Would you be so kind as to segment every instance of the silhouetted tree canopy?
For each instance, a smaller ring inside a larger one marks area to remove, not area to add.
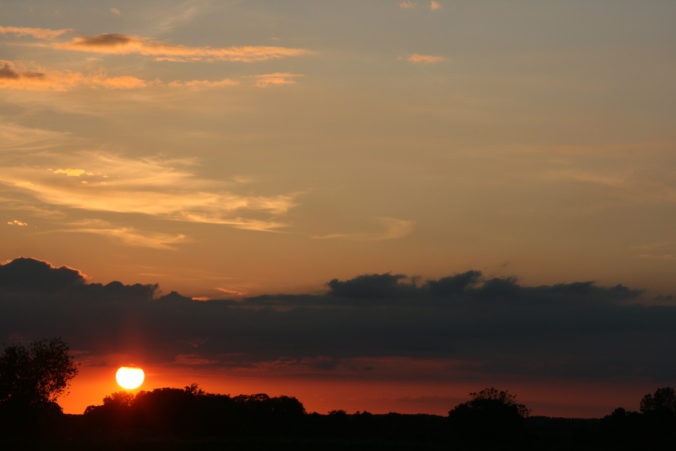
[[[527,417],[529,413],[529,409],[523,404],[518,403],[514,394],[491,387],[477,392],[470,392],[471,400],[457,406],[448,413],[451,415],[458,411],[467,410],[479,413],[491,414],[496,412],[507,413],[523,418]]]
[[[641,401],[640,405],[640,409],[643,414],[665,416],[676,416],[676,393],[673,387],[661,387],[656,390],[654,394],[646,394]]]
[[[117,392],[103,399],[103,405],[86,407],[85,415],[91,427],[104,430],[112,428],[137,428],[152,431],[169,432],[176,435],[203,433],[279,431],[299,424],[305,414],[304,406],[295,398],[285,396],[271,397],[265,394],[244,395],[234,396],[206,393],[195,384],[181,388],[162,388],[149,391],[142,391],[135,395],[128,392]]]
[[[58,337],[53,339],[36,341],[26,345],[15,345],[5,348],[0,358],[0,405],[21,407],[53,404],[59,396],[65,392],[71,379],[76,376],[78,371],[66,343]]]
[[[514,439],[524,434],[524,421],[530,412],[526,406],[517,402],[515,396],[507,391],[500,390],[490,387],[477,392],[470,393],[471,400],[458,405],[449,412],[448,418],[454,432],[457,436],[482,441],[501,441]]]

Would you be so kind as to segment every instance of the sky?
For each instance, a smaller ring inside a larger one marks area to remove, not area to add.
[[[148,384],[200,384],[215,391],[297,394],[308,408],[443,413],[469,392],[501,383],[544,414],[600,415],[624,401],[628,407],[657,384],[674,383],[675,368],[660,359],[670,351],[668,319],[673,318],[676,259],[676,79],[676,3],[670,0],[371,0],[367,1],[145,0],[140,1],[2,0],[0,19],[0,261],[1,300],[6,319],[0,322],[0,342],[54,335],[67,337],[83,366],[64,405],[75,413],[115,389],[111,370],[130,359],[152,368]]]

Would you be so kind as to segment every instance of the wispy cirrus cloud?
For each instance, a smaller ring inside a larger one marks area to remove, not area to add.
[[[428,64],[433,63],[437,63],[445,61],[445,57],[436,55],[420,54],[415,53],[408,56],[407,59],[408,62],[416,64],[419,63]]]
[[[321,235],[316,235],[311,238],[315,239],[336,239],[352,241],[380,241],[404,238],[412,233],[415,225],[415,221],[386,217],[381,217],[376,219],[381,227],[381,230],[373,232],[337,233]]]
[[[288,73],[276,72],[277,73],[260,74],[255,76],[256,78],[256,86],[258,87],[265,88],[273,86],[286,85],[291,85],[297,83],[295,79],[299,77],[303,77],[303,74]]]
[[[62,231],[77,233],[83,233],[99,235],[107,237],[121,241],[123,244],[134,247],[142,247],[163,250],[176,250],[176,245],[190,241],[187,236],[183,234],[171,234],[142,230],[132,227],[115,225],[106,221],[98,220],[86,220],[71,224],[71,227]]]
[[[228,225],[236,228],[261,231],[275,231],[286,225],[280,218],[296,205],[295,194],[271,195],[239,194],[231,189],[238,184],[200,178],[191,169],[195,166],[193,161],[155,157],[133,158],[99,152],[73,152],[66,155],[60,155],[41,152],[39,162],[31,165],[25,162],[3,164],[0,173],[0,184],[30,195],[44,204],[78,209],[93,212],[111,212],[149,215],[167,220]],[[129,240],[133,238],[133,231],[105,228],[104,232],[110,235],[114,233]]]
[[[65,141],[71,137],[68,133],[58,131],[33,128],[14,123],[7,119],[0,117],[0,153],[4,151],[8,151],[12,152],[19,151],[23,152],[28,151],[36,151],[54,146]]]
[[[35,44],[42,46],[62,50],[104,54],[111,54],[124,55],[133,54],[153,57],[158,61],[183,62],[204,62],[223,61],[242,62],[246,63],[273,60],[310,54],[310,50],[276,46],[262,46],[198,47],[170,44],[160,40],[134,35],[118,33],[107,33],[97,35],[76,37],[70,41]]]
[[[72,33],[75,31],[71,29],[56,29],[36,28],[26,27],[4,26],[0,26],[0,34],[8,34],[21,37],[25,36],[29,36],[40,39],[54,39],[62,35]]]
[[[163,12],[157,15],[153,15],[154,20],[149,29],[153,35],[169,33],[176,28],[190,22],[201,13],[207,10],[204,6],[209,0],[185,0],[173,6],[167,5],[162,8]]]
[[[14,219],[7,222],[7,225],[20,227],[24,227],[28,226],[28,223],[25,222],[20,220]]]

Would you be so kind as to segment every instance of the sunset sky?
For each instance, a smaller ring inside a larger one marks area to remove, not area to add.
[[[78,412],[115,390],[114,368],[131,362],[147,367],[147,387],[199,383],[212,392],[294,394],[311,410],[331,409],[444,413],[471,392],[492,384],[515,391],[537,414],[602,415],[624,401],[627,407],[660,384],[676,384],[676,363],[663,358],[676,352],[676,92],[676,3],[671,0],[278,0],[100,0],[0,0],[0,302],[0,343],[62,335],[76,352],[82,368],[63,404],[67,412]]]

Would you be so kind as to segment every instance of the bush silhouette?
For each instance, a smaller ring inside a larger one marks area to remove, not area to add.
[[[458,405],[449,412],[448,419],[451,426],[452,433],[459,438],[479,442],[500,442],[521,439],[525,431],[525,418],[530,414],[525,405],[518,403],[515,396],[507,391],[503,391],[490,387],[474,393],[470,393],[471,400]]]

